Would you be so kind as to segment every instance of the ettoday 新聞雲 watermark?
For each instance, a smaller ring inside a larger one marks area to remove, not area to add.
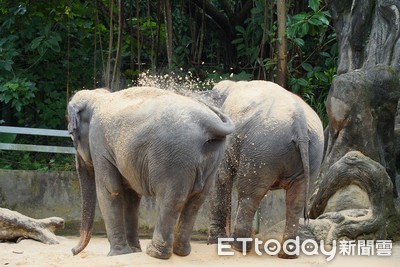
[[[242,244],[242,254],[247,255],[246,248],[247,244],[254,241],[254,252],[259,255],[267,254],[273,256],[278,254],[281,250],[288,255],[294,256],[298,256],[302,253],[307,256],[318,255],[322,254],[322,255],[326,256],[326,261],[331,261],[336,255],[338,253],[345,256],[352,256],[356,255],[363,256],[391,256],[392,252],[392,240],[340,240],[338,245],[335,239],[333,240],[331,245],[325,245],[323,240],[318,242],[312,239],[306,239],[301,242],[298,236],[294,239],[289,239],[281,244],[278,240],[270,239],[265,242],[257,238],[254,239],[250,238],[218,238],[218,242],[217,247],[218,251],[218,255],[227,256],[232,256],[236,252],[230,250],[231,246],[228,242],[236,241]]]

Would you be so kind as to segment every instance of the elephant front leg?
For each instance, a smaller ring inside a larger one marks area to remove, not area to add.
[[[96,174],[96,189],[100,208],[104,221],[108,239],[110,243],[110,251],[107,256],[118,255],[132,253],[132,250],[128,244],[125,231],[124,212],[124,190],[123,190],[121,177],[118,171],[112,166],[107,166],[107,164],[102,164],[100,169],[95,169]]]
[[[283,245],[287,240],[291,239],[295,239],[298,234],[299,224],[299,220],[303,213],[305,205],[304,197],[305,191],[305,183],[304,179],[300,178],[295,180],[286,191],[286,223],[282,243],[282,249],[279,253],[277,257],[289,259],[294,259],[299,256],[291,253],[289,247],[286,248],[287,252],[283,249]]]
[[[128,243],[131,248],[133,252],[142,252],[141,248],[138,233],[138,226],[139,210],[140,202],[141,198],[133,189],[127,188],[124,193],[124,211],[125,227],[126,235]]]

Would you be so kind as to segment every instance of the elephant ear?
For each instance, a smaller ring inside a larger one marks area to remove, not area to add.
[[[76,150],[79,138],[80,114],[79,116],[80,111],[85,107],[83,107],[79,108],[79,107],[72,103],[69,103],[68,108],[68,122],[69,120],[68,126],[68,130],[71,137],[73,141],[75,148]]]

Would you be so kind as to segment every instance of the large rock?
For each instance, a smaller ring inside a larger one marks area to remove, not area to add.
[[[327,174],[330,168],[347,153],[351,151],[359,151],[366,156],[379,163],[384,167],[394,185],[394,196],[397,196],[396,181],[394,129],[395,115],[400,92],[399,74],[390,67],[382,65],[378,65],[370,69],[355,71],[340,75],[334,79],[327,101],[327,111],[329,119],[327,146],[318,181],[322,190],[331,184],[327,181],[331,179]]]
[[[366,191],[359,186],[354,184],[349,185],[339,189],[328,201],[323,213],[339,211],[353,209],[366,209],[371,208],[371,203],[368,195]]]

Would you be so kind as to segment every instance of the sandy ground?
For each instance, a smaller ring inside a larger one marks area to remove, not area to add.
[[[0,266],[71,266],[75,267],[80,266],[90,267],[117,266],[156,266],[161,263],[164,266],[228,266],[233,267],[238,266],[242,267],[249,266],[314,266],[349,266],[353,267],[360,266],[364,267],[375,266],[400,266],[400,243],[394,243],[392,251],[392,256],[387,257],[379,256],[347,256],[337,255],[331,262],[326,262],[325,256],[321,255],[314,256],[300,255],[299,259],[289,260],[279,259],[278,257],[266,255],[259,256],[254,253],[244,256],[236,251],[234,256],[217,256],[217,245],[208,245],[200,241],[192,241],[192,253],[186,257],[181,257],[174,255],[168,260],[161,260],[150,257],[144,252],[118,256],[108,257],[106,255],[109,249],[109,244],[106,238],[102,237],[93,237],[87,248],[77,256],[72,256],[71,250],[78,242],[78,237],[59,237],[60,244],[56,245],[47,245],[31,240],[24,240],[19,243],[0,243]],[[142,250],[149,244],[149,239],[141,240]]]

